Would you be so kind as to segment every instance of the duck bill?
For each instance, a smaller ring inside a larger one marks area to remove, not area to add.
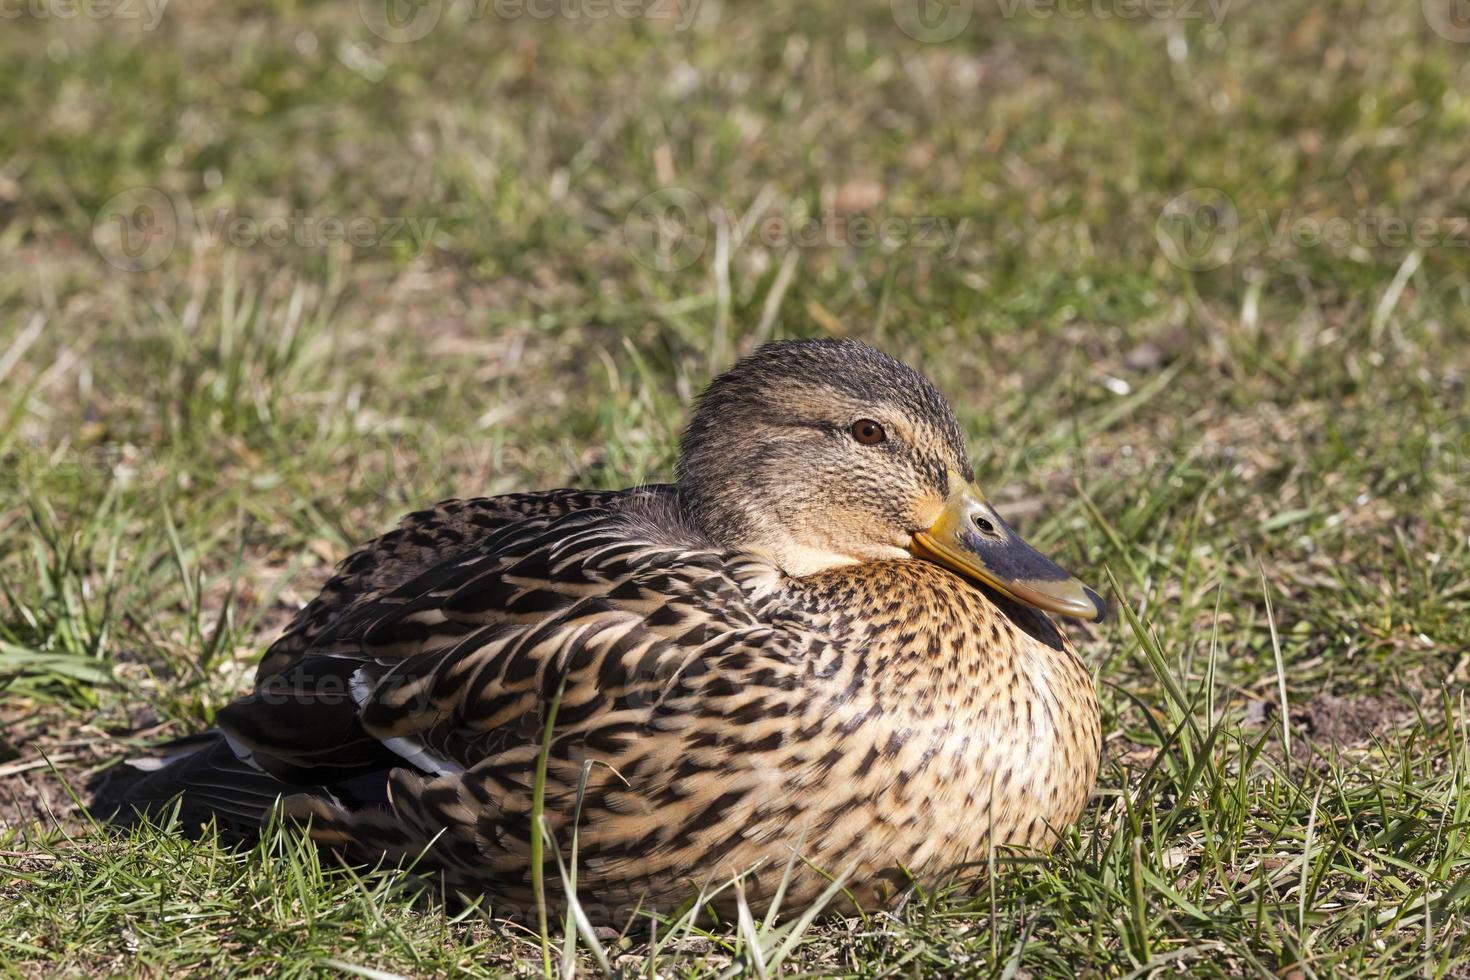
[[[911,548],[916,556],[930,560],[987,585],[1020,602],[1051,613],[1096,621],[1104,618],[1107,607],[1100,596],[1035,549],[1002,520],[976,487],[960,482],[961,489],[950,497],[938,519],[929,529],[914,535]]]

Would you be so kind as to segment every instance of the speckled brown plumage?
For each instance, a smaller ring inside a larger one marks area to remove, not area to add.
[[[415,515],[353,556],[263,658],[255,691],[219,713],[220,744],[159,772],[131,801],[139,810],[179,789],[205,811],[247,819],[277,793],[316,839],[361,860],[415,861],[459,891],[488,892],[504,911],[529,908],[532,781],[544,726],[558,692],[545,802],[548,825],[565,849],[580,796],[577,879],[582,900],[597,917],[617,921],[639,908],[668,909],[755,867],[746,887],[757,903],[772,890],[796,847],[811,868],[852,872],[851,894],[864,905],[891,897],[907,873],[928,881],[1002,843],[1045,849],[1086,804],[1100,761],[1100,729],[1090,674],[1048,616],[931,562],[893,553],[881,522],[927,527],[954,474],[968,471],[951,417],[932,388],[897,399],[884,386],[921,377],[884,358],[876,380],[860,370],[875,353],[861,347],[855,385],[819,375],[784,384],[754,377],[792,411],[845,421],[847,398],[903,436],[883,467],[825,433],[800,437],[831,452],[810,476],[781,451],[779,467],[796,470],[785,494],[783,528],[766,528],[765,506],[723,483],[714,494],[681,470],[680,484],[613,492],[561,491],[446,503]],[[772,458],[784,417],[737,400],[720,413],[764,412],[756,432],[727,434],[726,456],[746,452],[753,483],[775,478],[755,458]],[[809,901],[826,883],[811,869],[797,874],[788,902]],[[861,483],[828,498],[875,503],[811,504],[838,471]],[[843,540],[843,528],[868,522],[872,554]]]

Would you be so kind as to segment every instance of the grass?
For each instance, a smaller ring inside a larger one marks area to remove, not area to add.
[[[254,657],[352,545],[434,498],[554,485],[619,486],[668,475],[688,400],[714,372],[764,338],[838,333],[860,337],[924,368],[958,406],[985,487],[1032,540],[1113,594],[1120,616],[1077,639],[1098,677],[1109,754],[1093,805],[1050,858],[1012,856],[975,890],[917,897],[900,911],[835,921],[782,918],[600,939],[610,966],[631,974],[1074,975],[1470,976],[1470,760],[1465,695],[1470,678],[1470,393],[1469,48],[1434,31],[1434,2],[1232,3],[1221,21],[1106,16],[1113,8],[978,4],[958,37],[927,43],[905,33],[889,4],[701,2],[686,29],[656,18],[501,17],[494,5],[428,4],[441,20],[418,41],[384,41],[346,0],[240,6],[205,0],[165,7],[155,25],[31,4],[0,33],[0,419],[0,966],[10,974],[408,974],[542,972],[542,939],[479,910],[449,910],[393,872],[355,877],[277,834],[246,854],[148,829],[113,840],[87,824],[65,789],[132,746],[198,729],[248,683]],[[585,938],[553,922],[551,955],[588,973],[603,970]],[[865,239],[861,219],[891,222],[886,242]]]

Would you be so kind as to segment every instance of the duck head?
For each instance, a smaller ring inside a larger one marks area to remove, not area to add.
[[[902,363],[861,343],[845,340],[776,342],[762,347],[709,384],[684,435],[677,475],[681,504],[704,532],[727,546],[766,557],[788,574],[799,577],[863,562],[915,557],[935,562],[1031,606],[1057,614],[1096,620],[1106,613],[1102,598],[1032,547],[1002,519],[975,484],[961,429],[950,406],[926,378]]]

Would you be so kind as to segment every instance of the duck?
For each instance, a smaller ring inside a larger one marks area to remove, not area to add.
[[[278,817],[351,862],[402,864],[511,915],[528,915],[540,886],[564,903],[564,863],[575,835],[575,894],[587,915],[603,921],[690,907],[738,879],[751,907],[815,902],[839,874],[845,906],[874,907],[988,860],[996,847],[1048,851],[1086,807],[1099,771],[1102,739],[1093,675],[1053,616],[1102,620],[1104,600],[1025,541],[977,488],[963,432],[950,405],[923,373],[854,339],[776,341],[757,348],[706,387],[682,435],[674,482],[615,490],[561,489],[445,501],[414,514],[349,556],[262,656],[252,690],[217,712],[213,728],[160,754],[128,788],[115,812],[133,818],[171,813],[184,822],[249,832]]]

